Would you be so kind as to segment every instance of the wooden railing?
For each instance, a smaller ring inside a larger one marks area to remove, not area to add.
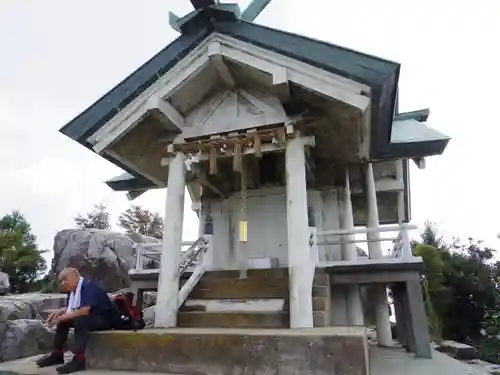
[[[318,247],[332,245],[357,244],[375,242],[393,242],[393,248],[388,256],[391,258],[405,260],[412,258],[410,237],[408,232],[419,228],[415,225],[404,223],[405,224],[390,225],[374,228],[356,228],[349,230],[340,229],[336,230],[319,231],[315,234],[319,238],[318,243]],[[394,237],[381,237],[374,240],[369,238],[369,233],[375,233],[379,233],[398,232],[398,236]],[[353,236],[365,234],[366,238],[357,239]],[[322,240],[321,238],[333,236],[333,240]]]
[[[136,263],[134,269],[137,271],[147,269],[147,262],[154,262],[159,264],[161,257],[161,245],[163,245],[160,242],[156,243],[140,243],[135,246],[136,256]],[[190,253],[200,244],[204,237],[201,237],[195,241],[190,241],[182,242],[181,247],[181,265],[185,262]]]
[[[178,306],[180,307],[185,301],[189,294],[204,274],[207,269],[211,267],[212,257],[212,248],[213,240],[212,235],[205,235],[192,242],[182,242],[181,257],[179,263],[179,269],[178,273],[179,279],[188,272],[192,272],[187,280],[181,287],[179,291]],[[161,260],[161,243],[153,243],[151,244],[141,244],[136,247],[136,266],[130,273],[136,273],[148,272],[144,267],[146,261],[155,261],[159,264]]]

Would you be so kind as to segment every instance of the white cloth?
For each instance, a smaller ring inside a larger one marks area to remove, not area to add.
[[[81,303],[81,290],[84,278],[80,277],[79,281],[75,290],[75,291],[71,292],[69,297],[68,304],[66,312],[68,313],[74,310],[79,308]]]

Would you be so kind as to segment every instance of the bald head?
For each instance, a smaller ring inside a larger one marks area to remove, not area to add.
[[[77,287],[80,277],[80,272],[75,268],[69,267],[62,270],[59,275],[59,282],[60,288],[63,292],[67,293],[75,291]]]

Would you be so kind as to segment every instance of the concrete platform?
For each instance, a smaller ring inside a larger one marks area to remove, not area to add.
[[[433,359],[415,359],[414,356],[401,349],[395,348],[388,349],[370,345],[369,349],[370,357],[370,374],[373,375],[480,375],[488,375],[488,372],[460,362],[442,353],[433,351]],[[35,360],[40,356],[36,356],[8,362],[0,363],[0,375],[57,375],[55,367],[42,369],[37,369],[35,365]],[[94,369],[79,373],[83,375],[134,375],[147,374],[147,372],[138,372],[114,371]],[[300,371],[295,374],[299,375],[304,373]],[[175,373],[167,373],[173,375]]]
[[[369,349],[370,355],[370,374],[373,375],[464,375],[488,375],[488,372],[480,370],[437,351],[432,350],[432,359],[418,359],[412,354],[407,352],[401,348],[382,348],[372,344]]]
[[[112,331],[92,334],[87,355],[87,363],[90,368],[112,370],[169,373],[191,375],[195,374],[220,375],[247,374],[280,374],[329,375],[333,374],[352,375],[368,375],[368,346],[365,327],[329,327],[325,328],[297,329],[248,329],[182,328],[159,330],[152,329],[138,332]]]

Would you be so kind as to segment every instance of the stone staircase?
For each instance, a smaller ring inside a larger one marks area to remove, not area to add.
[[[185,303],[181,307],[178,314],[178,327],[203,328],[289,328],[289,304],[288,269],[268,269],[266,270],[247,270],[247,277],[240,278],[240,271],[217,271],[207,272],[193,289]],[[316,274],[312,292],[313,296],[314,322],[315,327],[329,326],[329,291],[327,274]]]
[[[239,271],[214,271],[206,272],[188,296],[178,313],[178,327],[165,329],[145,329],[141,331],[113,331],[92,333],[87,352],[87,365],[93,369],[180,374],[184,375],[287,374],[324,375],[332,374],[355,375],[369,375],[368,344],[365,327],[329,327],[330,293],[328,274],[316,273],[312,290],[315,328],[289,329],[289,304],[288,269],[247,270],[247,277],[241,278]]]

